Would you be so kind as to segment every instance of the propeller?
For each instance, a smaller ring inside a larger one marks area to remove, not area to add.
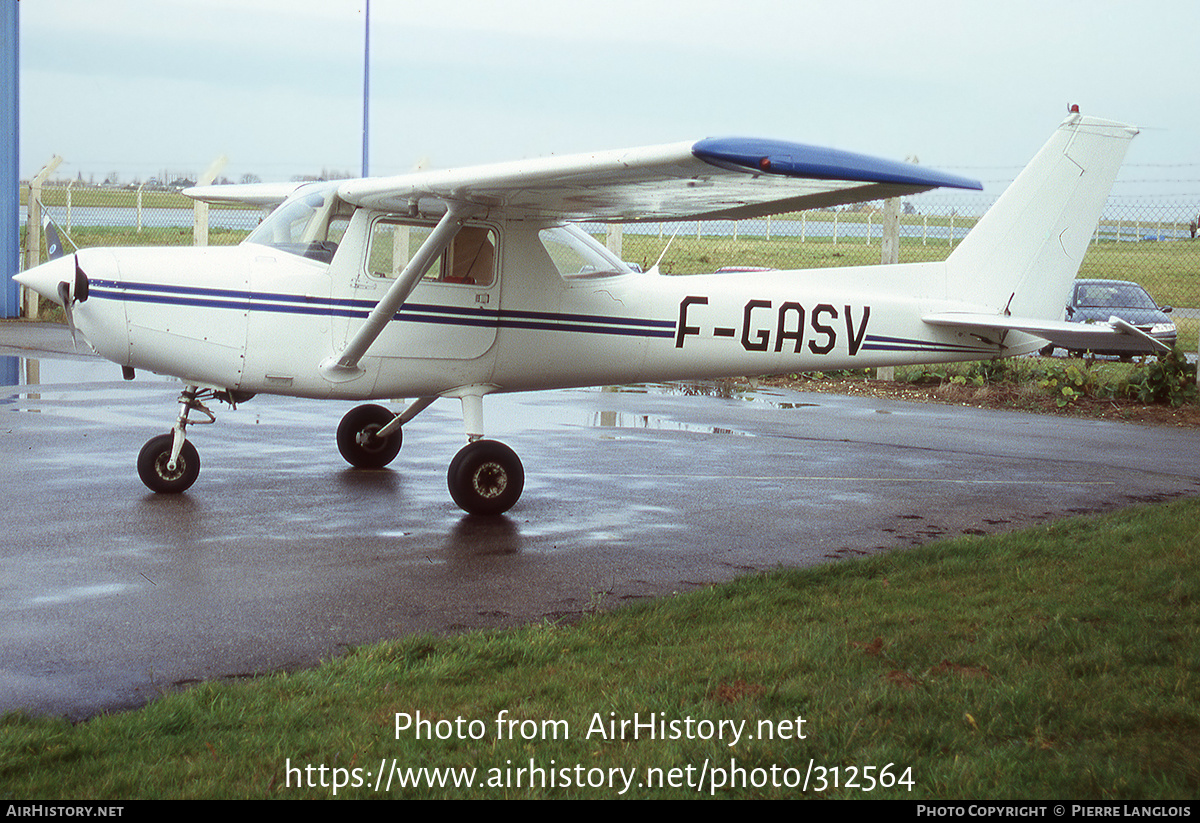
[[[75,257],[75,274],[73,282],[64,280],[58,283],[57,292],[62,304],[73,344],[77,346],[76,329],[73,319],[73,303],[78,302],[85,302],[89,295],[89,281],[79,264],[78,253]]]

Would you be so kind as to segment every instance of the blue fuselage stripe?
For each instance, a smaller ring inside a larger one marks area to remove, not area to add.
[[[129,302],[262,312],[366,319],[376,304],[372,301],[207,288],[94,280],[91,284],[91,296]],[[466,308],[428,304],[406,304],[393,316],[396,321],[479,327],[512,328],[666,338],[674,338],[675,322],[655,319],[627,318],[600,315]]]
[[[861,348],[870,351],[917,351],[947,353],[976,353],[985,354],[992,353],[993,349],[984,347],[917,339],[899,338],[868,334]]]

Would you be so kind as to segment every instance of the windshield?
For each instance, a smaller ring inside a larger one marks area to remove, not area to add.
[[[338,183],[314,183],[301,188],[275,210],[247,237],[245,242],[267,246],[327,263],[332,261],[333,255],[348,223],[348,207],[336,197]]]
[[[1134,284],[1109,282],[1111,283],[1102,283],[1078,284],[1077,305],[1087,308],[1130,308],[1157,309],[1158,307],[1146,292],[1140,287]]]
[[[631,273],[631,269],[606,248],[577,226],[569,224],[539,231],[539,238],[561,276],[566,279],[609,277]]]

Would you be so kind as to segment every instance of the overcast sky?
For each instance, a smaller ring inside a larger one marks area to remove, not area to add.
[[[440,0],[372,0],[370,173],[394,175],[424,161],[432,168],[732,134],[783,138],[903,159],[974,176],[993,189],[1027,162],[1074,102],[1086,113],[1137,124],[1144,130],[1131,149],[1123,181],[1185,179],[1163,187],[1171,193],[1200,197],[1200,60],[1195,43],[1200,15],[1191,0],[1124,2],[881,0],[711,2],[707,0]],[[270,181],[329,170],[360,171],[364,0],[23,0],[21,4],[21,175],[31,175],[55,152],[65,157],[60,173],[147,179],[165,169],[201,172],[217,154],[230,158],[224,174],[235,180],[250,172]]]

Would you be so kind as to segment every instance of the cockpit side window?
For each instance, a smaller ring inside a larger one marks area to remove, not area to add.
[[[631,269],[591,236],[573,224],[568,224],[540,230],[539,239],[561,276],[568,281],[618,276],[631,273]]]
[[[497,233],[487,226],[467,225],[460,229],[450,247],[427,268],[423,275],[424,282],[466,285],[488,287],[494,282],[497,242]],[[393,218],[385,218],[375,222],[372,228],[367,260],[367,270],[373,277],[395,279],[412,258],[433,230],[434,225]]]

